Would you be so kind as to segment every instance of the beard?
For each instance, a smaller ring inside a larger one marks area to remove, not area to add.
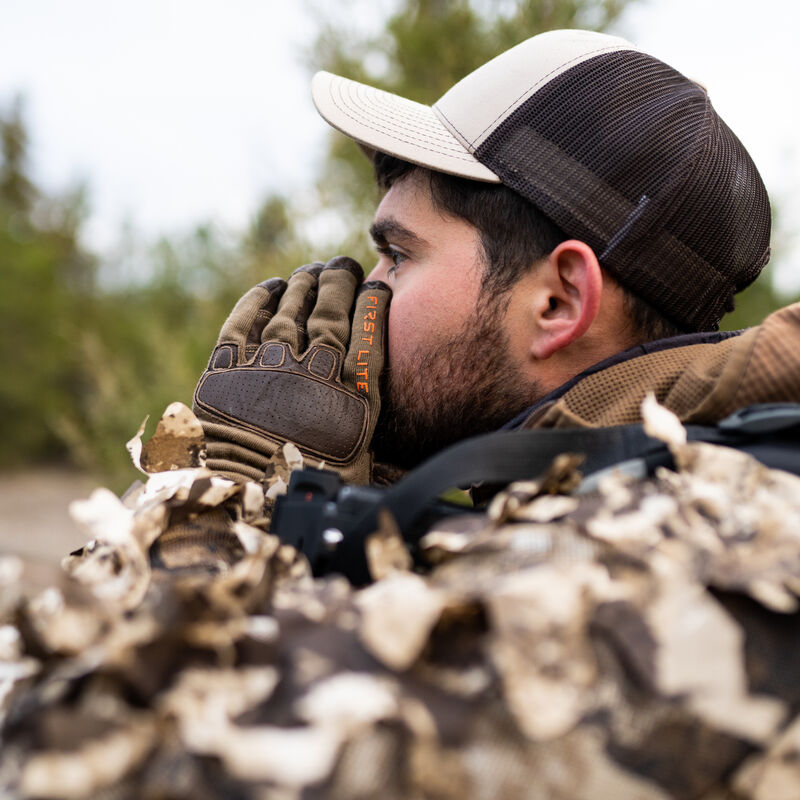
[[[509,353],[508,338],[498,323],[500,316],[493,305],[480,307],[460,332],[447,341],[416,350],[400,365],[389,365],[383,377],[381,410],[373,440],[373,452],[378,461],[409,469],[457,441],[495,430],[540,399],[545,393],[540,383],[523,377],[519,366],[513,363]]]

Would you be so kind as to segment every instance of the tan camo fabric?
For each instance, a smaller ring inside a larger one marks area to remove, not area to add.
[[[134,461],[148,474],[121,499],[102,488],[71,508],[91,541],[53,570],[9,557],[0,559],[0,797],[84,800],[360,798],[643,800],[678,798],[777,800],[797,797],[800,769],[800,477],[763,467],[741,452],[686,441],[678,419],[649,397],[644,414],[649,432],[669,442],[677,465],[642,483],[613,473],[592,487],[581,481],[576,458],[563,455],[538,479],[514,484],[495,498],[485,513],[452,518],[429,532],[421,544],[430,568],[416,572],[389,517],[367,542],[373,584],[356,590],[340,577],[312,578],[304,558],[267,532],[271,502],[303,459],[289,444],[276,457],[266,487],[217,477],[205,467],[201,426],[185,406],[172,404],[150,440],[129,442]]]
[[[641,402],[648,392],[654,393],[659,402],[675,413],[684,423],[703,424],[714,423],[743,407],[756,403],[777,402],[800,402],[800,302],[773,313],[759,326],[717,343],[687,345],[642,355],[587,376],[554,402],[536,411],[524,427],[593,427],[639,423]]]

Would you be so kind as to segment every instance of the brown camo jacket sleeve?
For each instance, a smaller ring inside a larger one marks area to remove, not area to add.
[[[745,406],[756,403],[800,401],[800,302],[773,313],[759,326],[749,329],[739,336],[713,344],[695,344],[640,356],[588,376],[550,406],[542,410],[527,422],[525,427],[593,427],[641,422],[640,407],[645,394],[652,391],[659,401],[687,423],[712,423]]]

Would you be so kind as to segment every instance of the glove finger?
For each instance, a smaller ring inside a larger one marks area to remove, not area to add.
[[[369,281],[361,286],[356,302],[353,318],[351,339],[342,374],[342,381],[347,386],[353,388],[368,400],[372,414],[376,414],[380,404],[379,379],[385,362],[387,313],[391,298],[391,288],[381,281]]]
[[[344,354],[350,337],[351,327],[350,315],[355,295],[363,279],[363,271],[359,263],[349,257],[339,256],[328,262],[319,277],[319,285],[316,305],[308,320],[309,349],[321,345],[327,345],[335,348]]]
[[[318,276],[324,267],[319,261],[296,269],[291,275],[276,312],[264,327],[261,333],[261,341],[279,341],[289,344],[295,354],[305,349],[306,333],[305,329],[308,316],[315,301]]]
[[[259,284],[251,289],[238,301],[221,328],[217,344],[235,344],[238,350],[238,364],[245,360],[246,344],[258,344],[260,340],[258,336],[265,323],[274,313],[278,306],[281,297],[286,287],[286,281],[280,278],[273,278]]]
[[[261,342],[261,335],[264,327],[274,315],[277,310],[280,300],[287,286],[286,280],[282,278],[272,278],[258,285],[270,289],[270,296],[267,302],[265,302],[257,312],[254,321],[249,330],[246,344],[258,347]]]

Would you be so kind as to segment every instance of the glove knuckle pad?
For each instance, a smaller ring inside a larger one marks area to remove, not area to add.
[[[325,380],[329,380],[333,377],[337,364],[337,357],[335,353],[328,348],[318,347],[310,356],[307,363],[307,368],[310,373]]]
[[[232,345],[222,345],[216,348],[212,356],[210,368],[218,370],[227,369],[231,368],[236,362],[236,347]]]
[[[264,345],[261,350],[258,362],[261,366],[268,367],[278,367],[283,365],[286,359],[286,352],[283,344],[271,342]]]
[[[259,434],[295,443],[299,447],[334,462],[344,462],[352,458],[362,444],[366,430],[368,406],[365,400],[336,387],[294,372],[250,369],[207,374],[198,387],[195,398],[197,405],[220,418],[230,420]]]

